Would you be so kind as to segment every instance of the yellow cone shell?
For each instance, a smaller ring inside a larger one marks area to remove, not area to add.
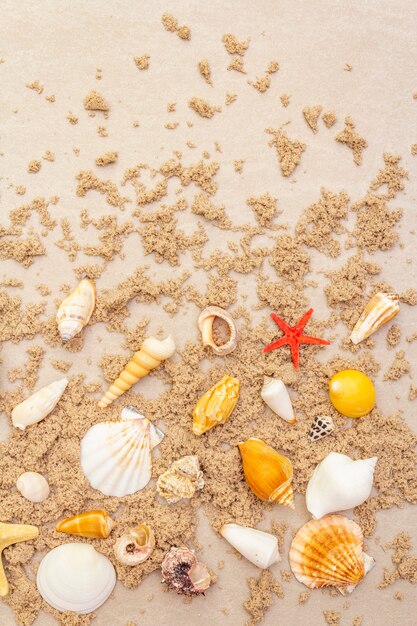
[[[371,380],[363,373],[357,370],[350,369],[341,371],[334,375],[330,381],[329,386],[329,395],[332,403],[336,410],[347,417],[358,418],[367,414],[374,408],[376,396],[374,386]]]
[[[113,521],[104,510],[92,510],[61,520],[56,527],[56,531],[88,538],[108,538],[113,526]]]
[[[201,397],[197,403],[193,413],[193,433],[197,435],[201,435],[218,424],[224,424],[227,420],[235,407],[238,400],[240,387],[240,380],[227,375],[222,379]]]
[[[261,440],[252,438],[242,443],[238,444],[240,450],[246,482],[254,494],[263,501],[276,502],[294,509],[294,498],[291,483],[293,472],[291,461],[286,457],[280,454]]]
[[[399,311],[399,298],[397,294],[379,292],[373,296],[366,306],[359,318],[350,336],[351,341],[356,345],[368,337],[386,323],[395,317]]]

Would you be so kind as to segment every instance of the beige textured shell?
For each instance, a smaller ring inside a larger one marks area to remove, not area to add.
[[[93,281],[87,278],[83,278],[80,282],[76,289],[65,298],[59,307],[56,318],[60,335],[63,341],[67,341],[71,339],[83,329],[87,324],[90,319],[95,307],[96,299],[96,289]]]
[[[184,498],[191,499],[196,492],[204,487],[204,480],[197,456],[190,455],[181,458],[171,464],[171,467],[158,478],[157,485],[157,492],[170,503],[175,503]]]
[[[222,356],[229,354],[237,347],[237,337],[238,337],[236,324],[233,318],[228,312],[221,308],[216,306],[209,306],[201,312],[198,321],[198,327],[202,334],[203,346],[209,345],[217,355]],[[228,324],[230,335],[228,341],[222,345],[217,345],[214,340],[213,335],[213,324],[216,317],[223,319]]]
[[[386,323],[395,317],[399,311],[399,298],[397,294],[379,292],[373,296],[366,306],[359,318],[350,336],[351,341],[356,345],[368,337]]]

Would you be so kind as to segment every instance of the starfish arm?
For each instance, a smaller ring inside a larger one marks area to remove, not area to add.
[[[290,332],[294,329],[293,328],[287,324],[284,320],[275,313],[271,313],[270,316],[283,332],[286,333]]]
[[[295,369],[298,369],[299,365],[299,342],[295,340],[290,343],[291,352],[293,363]]]
[[[299,338],[299,342],[305,344],[315,344],[326,345],[330,345],[330,342],[326,340],[319,338],[307,335],[302,334]]]
[[[272,343],[268,345],[263,348],[263,352],[265,353],[281,347],[288,344],[289,342],[288,337],[285,336]]]
[[[2,597],[8,594],[9,588],[8,582],[5,573],[3,565],[1,562],[1,554],[0,556],[0,596]]]
[[[302,317],[297,323],[296,326],[299,330],[303,330],[310,318],[313,312],[313,308],[310,308]]]

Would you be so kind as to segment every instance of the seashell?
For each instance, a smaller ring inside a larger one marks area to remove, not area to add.
[[[308,434],[308,438],[312,441],[316,441],[332,433],[334,429],[334,424],[333,420],[331,416],[325,416],[317,415],[314,420],[311,426]]]
[[[12,524],[0,522],[0,598],[8,595],[9,587],[6,575],[3,566],[1,557],[4,549],[16,543],[27,541],[37,538],[39,535],[39,531],[36,526],[23,524]]]
[[[30,472],[25,472],[19,476],[16,483],[16,487],[23,497],[32,502],[37,503],[43,502],[48,497],[50,492],[49,485],[45,477],[38,473],[28,471]]]
[[[36,582],[39,593],[49,605],[61,612],[70,611],[80,614],[88,614],[94,611],[105,602],[115,587],[116,579],[115,570],[110,560],[104,555],[94,549],[91,545],[84,543],[67,543],[59,546],[48,552],[39,565]]]
[[[357,370],[349,370],[343,370],[334,375],[330,381],[329,386],[329,397],[335,409],[340,413],[348,417],[355,418],[361,417],[369,413],[374,408],[376,396],[374,386],[371,380],[363,373]]]
[[[306,496],[306,507],[315,518],[319,518],[328,513],[350,509],[363,503],[370,495],[372,488],[374,471],[378,458],[374,457],[362,460],[353,460],[347,455],[331,452],[315,469],[307,487]]]
[[[252,438],[244,442],[238,444],[240,450],[246,482],[254,494],[263,501],[276,502],[294,509],[294,498],[291,484],[293,473],[292,465],[290,460],[259,439]]]
[[[222,379],[208,391],[199,399],[193,412],[193,433],[197,435],[201,435],[215,426],[226,422],[233,410],[238,400],[240,387],[240,380],[227,375]]]
[[[71,339],[81,331],[84,326],[86,326],[90,319],[96,304],[96,289],[93,281],[87,278],[83,278],[74,291],[65,298],[60,305],[56,316],[56,320],[61,338],[64,342]]]
[[[232,523],[228,523],[221,528],[220,533],[234,548],[253,564],[262,569],[266,569],[270,567],[275,563],[281,560],[278,550],[278,543],[277,538],[273,535],[253,528],[247,527]]]
[[[149,337],[145,339],[140,350],[134,353],[134,354],[121,373],[98,403],[99,407],[104,408],[129,389],[140,379],[146,376],[149,372],[155,368],[163,361],[171,357],[175,351],[175,343],[171,335],[161,341],[153,337]]]
[[[12,410],[11,417],[13,425],[19,429],[23,430],[28,426],[39,422],[52,412],[63,394],[68,384],[68,378],[62,378],[40,389],[18,405]]]
[[[390,293],[377,292],[367,304],[360,316],[350,336],[351,341],[356,345],[368,337],[386,323],[395,317],[398,313],[400,308],[398,294]]]
[[[184,498],[190,499],[195,495],[196,491],[201,490],[204,486],[203,472],[200,469],[198,457],[190,455],[183,457],[172,463],[169,469],[159,476],[157,483],[157,492],[170,503],[175,503]]]
[[[162,441],[164,434],[133,407],[125,407],[121,414],[122,421],[99,423],[91,427],[84,436],[81,442],[81,466],[92,487],[100,491],[105,495],[122,497],[136,492],[144,488],[151,478],[151,450]]]
[[[61,520],[57,525],[55,529],[56,531],[88,538],[107,538],[111,531],[114,523],[105,510],[92,510]]]
[[[286,421],[291,424],[295,424],[296,422],[290,397],[287,389],[283,381],[275,378],[265,377],[263,386],[261,390],[261,397],[273,412]]]
[[[296,534],[292,542],[289,554],[290,566],[296,578],[310,589],[335,586],[343,595],[352,591],[374,565],[374,559],[363,552],[363,537],[361,529],[355,522],[343,516],[335,515],[330,515],[321,519],[308,521]]]
[[[169,588],[174,590],[179,594],[190,596],[203,594],[209,587],[211,583],[211,578],[208,569],[206,565],[197,561],[194,552],[185,546],[180,547],[172,547],[169,552],[165,555],[161,565],[162,575],[162,582],[167,584]]]
[[[228,312],[221,308],[216,306],[209,306],[200,313],[198,320],[198,327],[202,334],[202,341],[204,346],[209,345],[217,355],[224,356],[232,352],[237,347],[237,339],[238,337],[236,324],[233,318]],[[216,317],[223,319],[227,323],[230,334],[228,341],[222,345],[217,345],[214,340],[213,335],[213,324]]]
[[[141,524],[132,529],[127,533],[122,535],[116,542],[114,546],[115,555],[118,561],[124,565],[134,566],[144,562],[151,556],[155,546],[155,536],[151,528],[145,524]]]

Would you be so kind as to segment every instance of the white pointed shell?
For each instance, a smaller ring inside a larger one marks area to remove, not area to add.
[[[261,392],[261,396],[264,401],[269,407],[275,413],[290,424],[294,424],[296,420],[294,416],[294,412],[288,391],[282,380],[266,377]]]
[[[273,535],[253,528],[247,527],[232,523],[228,523],[221,528],[220,533],[231,545],[247,559],[259,568],[264,569],[268,568],[281,559],[278,550],[278,543],[277,538]]]
[[[38,473],[29,471],[21,474],[17,480],[16,485],[17,488],[23,497],[32,502],[39,503],[43,501],[48,497],[50,492],[49,485],[45,477]]]
[[[80,614],[87,614],[94,611],[105,602],[113,590],[116,582],[116,573],[110,560],[104,555],[96,551],[91,545],[83,543],[67,543],[59,546],[48,552],[41,562],[37,574],[37,587],[44,600],[52,607],[62,612],[71,611]]]
[[[68,384],[68,378],[62,378],[40,389],[14,408],[11,415],[13,425],[19,429],[23,430],[28,426],[39,422],[43,419],[53,410],[63,394]]]
[[[59,307],[56,318],[60,335],[63,341],[67,341],[71,339],[80,332],[90,319],[94,309],[96,301],[96,290],[93,281],[87,278],[83,278],[80,282],[76,289],[65,298]]]
[[[350,339],[354,344],[358,344],[380,328],[383,325],[395,317],[399,311],[399,298],[397,294],[379,292],[370,299],[360,316],[351,334]]]
[[[307,487],[306,496],[306,506],[314,518],[320,518],[329,513],[350,509],[363,503],[370,495],[372,488],[374,471],[378,457],[361,460],[353,460],[347,455],[331,452],[315,469]]]
[[[152,423],[132,407],[125,407],[122,412],[122,421],[114,422],[104,422],[97,424],[89,429],[81,442],[81,465],[84,473],[92,487],[100,491],[105,495],[122,497],[136,492],[144,488],[151,478],[151,450],[161,442],[164,436]]]

